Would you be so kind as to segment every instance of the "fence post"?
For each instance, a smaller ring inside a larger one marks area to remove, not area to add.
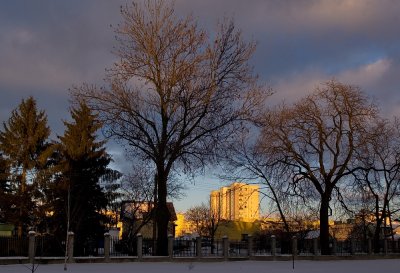
[[[169,234],[168,237],[168,254],[171,259],[173,258],[173,247],[174,239],[173,235]]]
[[[292,238],[292,254],[293,256],[297,256],[297,238],[298,237],[294,236]]]
[[[104,258],[106,262],[109,262],[110,260],[110,235],[107,231],[105,234],[104,232]]]
[[[332,246],[331,255],[336,255],[337,253],[337,242],[336,238],[333,238],[332,242]]]
[[[276,237],[277,236],[273,235],[271,237],[271,254],[272,256],[276,256]]]
[[[141,260],[143,256],[143,238],[142,234],[139,233],[135,236],[137,236],[137,243],[136,247],[138,259]]]
[[[383,254],[386,255],[388,254],[388,242],[387,238],[384,238],[383,241],[384,246],[383,247]]]
[[[229,243],[228,238],[225,234],[222,239],[223,239],[223,256],[225,260],[227,260],[229,255]]]
[[[248,235],[248,255],[249,257],[253,256],[253,237],[252,235]]]
[[[397,241],[397,251],[400,252],[400,237]]]
[[[355,254],[355,239],[352,237],[351,236],[350,243],[350,254],[353,255]]]
[[[372,239],[370,238],[368,238],[368,248],[367,252],[368,250],[368,255],[372,255]]]
[[[318,238],[313,238],[313,253],[314,255],[318,255]]]
[[[68,258],[68,262],[72,262],[73,261],[74,241],[74,232],[69,231],[67,237],[68,235],[68,243],[67,250]]]
[[[202,238],[203,237],[200,236],[196,237],[196,257],[200,258],[202,255],[202,248],[201,244],[202,242]]]
[[[29,262],[32,263],[34,262],[35,256],[35,238],[36,234],[35,231],[29,231],[28,235],[29,237],[29,243],[28,250]]]

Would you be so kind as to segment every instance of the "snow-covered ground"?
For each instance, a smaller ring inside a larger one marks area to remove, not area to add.
[[[327,261],[295,261],[295,268],[293,270],[291,261],[257,261],[213,262],[175,263],[165,262],[119,263],[113,263],[103,264],[99,263],[93,264],[69,264],[65,272],[63,264],[41,265],[37,268],[36,273],[69,273],[136,273],[180,273],[184,272],[197,273],[222,273],[226,272],[233,273],[239,272],[243,273],[261,273],[265,272],[272,273],[284,273],[288,272],[305,273],[344,273],[348,272],[377,273],[389,273],[400,272],[400,259],[387,259],[383,260]],[[0,273],[18,273],[31,272],[28,265],[0,265]]]

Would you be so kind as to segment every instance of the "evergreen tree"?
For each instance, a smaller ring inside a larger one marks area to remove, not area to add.
[[[21,236],[23,232],[32,222],[35,205],[32,198],[37,186],[35,182],[36,175],[43,167],[46,163],[47,159],[49,145],[46,141],[50,134],[50,130],[47,124],[47,117],[44,111],[38,111],[35,100],[32,96],[27,99],[22,101],[18,107],[12,111],[11,116],[8,121],[3,123],[3,129],[0,133],[0,149],[7,160],[10,164],[12,193],[14,197],[10,209],[17,208],[15,212],[10,214],[8,221],[17,225],[18,229],[18,235]]]
[[[103,222],[104,218],[100,212],[107,207],[107,199],[99,184],[100,179],[112,170],[106,168],[112,159],[106,152],[104,147],[105,141],[96,141],[96,132],[101,128],[102,124],[97,120],[97,116],[82,102],[79,107],[70,109],[73,122],[64,122],[66,129],[63,136],[59,136],[60,142],[60,149],[63,169],[62,174],[63,179],[59,179],[58,192],[60,198],[56,198],[57,202],[54,217],[55,217],[59,232],[66,232],[65,219],[69,218],[70,226],[69,230],[74,232],[76,237],[76,254],[82,254],[84,248],[89,249],[88,243],[95,242],[97,236],[102,236],[104,232],[104,227]],[[66,215],[68,202],[70,214]]]
[[[11,192],[9,177],[10,177],[8,163],[1,153],[0,154],[0,223],[4,223],[7,221],[8,217],[11,196],[10,192]]]

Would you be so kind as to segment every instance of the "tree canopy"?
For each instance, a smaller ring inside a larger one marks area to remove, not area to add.
[[[152,163],[156,171],[157,201],[158,251],[160,255],[167,255],[167,236],[168,210],[166,205],[167,195],[167,182],[174,169],[190,173],[204,166],[218,155],[218,151],[242,128],[244,120],[255,113],[257,105],[262,104],[266,91],[257,85],[257,78],[253,73],[249,61],[255,49],[255,43],[244,41],[240,31],[236,30],[232,21],[224,20],[215,34],[209,34],[198,26],[197,21],[190,16],[181,19],[174,12],[173,5],[163,1],[145,1],[144,3],[128,5],[120,9],[123,21],[116,29],[117,45],[115,52],[119,60],[108,70],[106,86],[99,88],[87,84],[74,89],[73,93],[77,99],[86,101],[89,107],[99,113],[99,117],[104,123],[108,134],[127,143],[131,152]]]
[[[97,141],[97,132],[102,126],[97,117],[83,102],[79,106],[71,109],[72,122],[64,122],[66,129],[63,136],[59,136],[60,142],[59,148],[61,156],[60,168],[62,175],[56,182],[55,186],[57,193],[55,197],[54,212],[55,210],[54,222],[61,226],[62,235],[66,233],[67,229],[66,225],[68,220],[70,224],[69,230],[74,232],[77,237],[78,252],[82,254],[83,248],[90,238],[94,238],[104,233],[103,218],[101,211],[107,207],[107,200],[105,194],[100,186],[100,179],[105,175],[112,171],[108,168],[111,158],[106,152],[104,146],[104,141]],[[66,215],[69,210],[71,215]]]
[[[263,131],[259,141],[260,148],[268,156],[274,158],[276,165],[283,165],[291,177],[291,182],[294,192],[301,195],[308,201],[315,200],[319,202],[321,251],[322,254],[329,254],[329,225],[328,221],[331,197],[336,193],[340,199],[339,182],[354,172],[357,168],[355,152],[365,145],[368,134],[369,122],[376,117],[377,109],[365,96],[358,87],[343,84],[336,81],[330,81],[315,90],[315,92],[291,106],[284,105],[266,113]]]
[[[34,195],[40,186],[40,182],[38,178],[38,173],[47,163],[51,150],[47,141],[51,131],[47,125],[47,117],[44,111],[38,111],[35,100],[32,96],[21,102],[17,108],[12,111],[11,116],[7,121],[3,123],[3,130],[0,131],[0,149],[10,165],[9,166],[12,192],[14,197],[10,204],[17,209],[9,216],[9,220],[18,226],[18,235],[21,236],[23,232],[32,221],[33,210],[37,204],[34,204],[30,195]]]

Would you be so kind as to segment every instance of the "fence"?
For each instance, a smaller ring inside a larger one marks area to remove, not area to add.
[[[169,258],[188,257],[218,257],[226,259],[233,257],[270,256],[282,256],[286,255],[311,256],[320,255],[319,239],[298,239],[294,237],[290,239],[277,239],[274,235],[267,238],[254,238],[250,236],[244,240],[238,241],[229,241],[226,236],[220,240],[213,240],[199,237],[195,239],[188,240],[182,239],[176,239],[171,236],[168,239],[168,248]],[[28,238],[12,238],[0,237],[0,257],[11,257],[16,256],[29,257],[30,260],[36,257],[64,257],[67,250],[67,257],[71,262],[74,258],[74,233],[69,233],[68,240],[60,240],[53,236],[45,235],[38,235],[31,231]],[[97,244],[96,249],[92,249],[86,253],[88,257],[94,255],[103,258],[107,261],[114,257],[136,257],[140,259],[147,256],[153,256],[156,254],[155,249],[155,241],[143,238],[140,234],[133,241],[126,241],[111,237],[107,232],[103,241]],[[360,255],[372,255],[374,250],[379,250],[379,254],[386,255],[394,253],[400,253],[400,240],[394,241],[386,239],[380,241],[379,245],[375,245],[371,238],[365,241],[358,241],[354,239],[342,241],[332,240],[330,245],[331,255],[339,256]]]
[[[28,238],[26,237],[0,237],[0,256],[2,257],[23,256],[28,256]]]

